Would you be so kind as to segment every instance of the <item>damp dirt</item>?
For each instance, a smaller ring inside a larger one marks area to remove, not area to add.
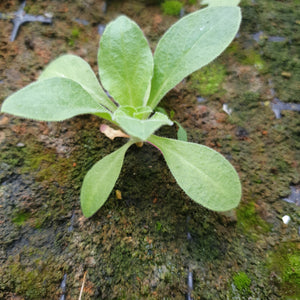
[[[79,198],[82,179],[93,164],[123,144],[122,138],[111,141],[99,132],[101,120],[92,116],[81,116],[57,123],[36,122],[7,115],[0,115],[0,299],[78,299],[80,294],[85,299],[299,299],[299,245],[300,120],[298,111],[286,109],[290,105],[299,106],[299,14],[299,5],[294,1],[241,1],[243,21],[239,35],[225,52],[210,66],[205,67],[196,77],[190,76],[168,93],[160,105],[186,129],[189,141],[206,145],[220,152],[234,165],[240,176],[243,188],[243,199],[236,210],[222,214],[209,211],[191,201],[177,185],[159,151],[147,144],[140,148],[132,146],[127,153],[120,177],[106,204],[90,219],[83,218],[80,208]],[[47,63],[63,53],[72,53],[83,57],[97,73],[97,52],[100,36],[108,22],[123,13],[132,18],[141,26],[153,50],[160,36],[179,18],[163,14],[159,1],[54,1],[28,0],[24,9],[27,15],[52,17],[52,24],[28,22],[20,27],[15,41],[10,42],[13,25],[8,18],[0,18],[0,102],[17,90],[35,80]],[[16,12],[20,7],[20,1],[9,0],[0,2],[1,16]],[[176,126],[160,128],[159,135],[176,138]],[[184,10],[186,14],[200,8],[199,2],[185,1]],[[280,119],[274,113],[274,98],[280,99]],[[196,81],[204,76],[208,86]],[[288,215],[290,219],[286,225],[281,219]]]

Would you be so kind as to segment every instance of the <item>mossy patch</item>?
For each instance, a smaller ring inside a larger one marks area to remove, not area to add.
[[[15,224],[19,226],[23,225],[30,217],[30,213],[28,212],[21,211],[17,213],[16,213],[12,220],[14,224]]]
[[[247,204],[243,204],[238,207],[237,211],[238,225],[246,234],[250,234],[252,238],[257,239],[257,233],[265,233],[271,230],[271,225],[266,222],[260,217],[256,211],[254,202],[250,202]]]
[[[264,38],[257,43],[255,51],[268,64],[268,71],[272,76],[272,80],[275,87],[277,96],[281,101],[288,102],[299,102],[299,88],[300,72],[299,49],[298,44],[299,36],[298,38],[299,25],[297,13],[298,7],[297,1],[287,1],[283,2],[279,1],[266,0],[256,5],[251,4],[248,1],[241,4],[244,6],[242,27],[252,34],[261,32]],[[289,74],[288,78],[284,74]]]
[[[221,91],[221,85],[226,75],[226,70],[223,64],[215,62],[193,73],[190,78],[190,84],[191,88],[196,90],[199,95],[204,96],[210,96],[216,93]]]
[[[243,48],[241,44],[235,41],[233,41],[230,46],[226,49],[225,53],[230,55],[230,56],[235,58],[240,64],[254,66],[257,71],[259,71],[259,73],[264,74],[268,72],[268,63],[263,59],[262,55],[257,49],[253,48]]]
[[[50,255],[45,259],[38,249],[30,248],[25,247],[22,254],[23,259],[21,259],[19,255],[10,258],[7,262],[0,267],[0,276],[1,280],[0,289],[0,296],[7,289],[11,290],[17,295],[21,295],[29,299],[44,299],[50,296],[57,299],[59,296],[59,284],[63,276],[63,265],[55,261],[54,257]],[[31,258],[31,262],[25,258]]]
[[[248,294],[250,291],[251,280],[245,272],[240,272],[233,276],[233,282],[235,286],[238,290],[240,292],[244,294]]]
[[[78,40],[80,35],[80,29],[77,27],[73,27],[75,28],[72,28],[70,35],[70,37],[68,39],[68,45],[72,47],[73,46],[75,45],[76,40]]]
[[[242,64],[249,65],[253,65],[258,71],[262,72],[266,72],[267,70],[267,65],[265,61],[264,61],[259,53],[252,49],[247,49],[249,50],[244,50],[242,57],[241,56],[240,61]]]
[[[164,14],[168,15],[177,16],[179,15],[182,8],[183,7],[183,3],[179,1],[168,1],[168,0],[163,3],[162,4],[161,6]]]
[[[10,166],[15,167],[21,166],[24,160],[24,149],[21,148],[23,147],[19,147],[16,145],[4,145],[1,150],[0,153],[0,161],[5,163]]]
[[[270,271],[270,275],[273,281],[279,286],[280,290],[282,296],[287,297],[292,297],[290,299],[297,299],[295,297],[300,294],[300,263],[299,259],[300,255],[299,245],[296,243],[289,242],[287,243],[283,243],[276,248],[275,251],[270,252],[268,256],[268,267]]]
[[[69,180],[68,176],[72,169],[72,163],[70,159],[64,157],[57,154],[55,148],[47,148],[41,143],[36,140],[32,139],[28,139],[26,145],[22,149],[23,160],[23,164],[21,169],[21,173],[26,173],[31,172],[36,174],[36,180],[39,182],[51,182],[55,181],[61,184],[65,184]]]

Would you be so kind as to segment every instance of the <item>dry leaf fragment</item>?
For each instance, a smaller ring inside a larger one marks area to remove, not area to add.
[[[122,194],[120,190],[116,190],[116,197],[118,200],[122,200]]]
[[[125,134],[124,132],[120,130],[116,130],[105,124],[101,124],[100,127],[100,131],[109,138],[109,139],[114,140],[114,138],[119,137],[129,138],[129,135]]]
[[[4,115],[1,119],[0,117],[0,126],[3,126],[8,124],[9,120],[9,118],[5,116]]]

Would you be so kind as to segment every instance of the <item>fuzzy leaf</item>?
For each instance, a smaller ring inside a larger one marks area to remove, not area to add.
[[[183,141],[187,142],[188,138],[187,137],[187,133],[186,131],[181,125],[178,121],[174,121],[178,127],[177,135],[177,139]]]
[[[172,173],[179,185],[191,199],[207,208],[216,211],[226,211],[235,208],[239,203],[241,196],[241,186],[238,175],[232,165],[219,153],[205,146],[156,136],[151,136],[148,140],[160,149]]]
[[[118,113],[116,114],[124,114],[130,117],[136,118],[139,119],[147,119],[147,118],[153,111],[150,107],[146,106],[135,107],[127,105],[123,105],[125,106],[120,106],[118,109]]]
[[[239,28],[241,17],[240,7],[209,7],[190,14],[174,24],[164,35],[158,43],[154,56],[154,73],[152,81],[150,96],[147,105],[154,108],[166,93],[187,76],[213,60],[228,46],[235,36]]]
[[[107,110],[92,98],[90,95],[81,85],[70,79],[54,77],[54,78],[47,79],[35,82],[27,86],[8,97],[4,102],[0,111],[26,118],[43,121],[60,121],[82,114],[93,113],[106,114]]]
[[[64,55],[51,62],[41,74],[38,80],[42,80],[50,78],[55,77],[69,78],[78,83],[97,101],[105,107],[112,111],[113,111],[117,108],[112,101],[108,97],[102,88],[89,64],[86,61],[79,57],[74,55]]]
[[[138,25],[125,16],[121,16],[107,26],[100,40],[100,45],[98,55],[98,60],[100,79],[103,85],[109,92],[116,102],[122,105],[130,105],[136,107],[144,105],[144,98],[148,98],[149,94],[149,87],[153,71],[153,58],[150,48],[146,39]]]
[[[123,107],[119,107],[113,116],[113,120],[117,122],[122,129],[129,135],[140,139],[144,141],[159,128],[164,125],[172,125],[173,123],[167,116],[161,113],[155,113],[151,118],[143,120],[132,117],[127,114],[123,111]]]
[[[136,118],[141,119],[145,119],[154,111],[148,106],[142,106],[144,107],[140,107],[136,108],[136,111],[133,116]]]
[[[122,166],[125,154],[127,150],[133,143],[129,142],[114,152],[106,156],[95,164],[88,172],[85,177],[82,185],[80,198],[81,200],[81,206],[83,213],[85,217],[89,217],[98,211],[105,202],[110,194],[113,188],[120,173]]]

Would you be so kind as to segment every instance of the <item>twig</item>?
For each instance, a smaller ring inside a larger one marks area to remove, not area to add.
[[[85,271],[83,278],[82,286],[80,292],[79,299],[77,300],[81,300],[82,295],[84,288],[86,277],[87,271]]]

